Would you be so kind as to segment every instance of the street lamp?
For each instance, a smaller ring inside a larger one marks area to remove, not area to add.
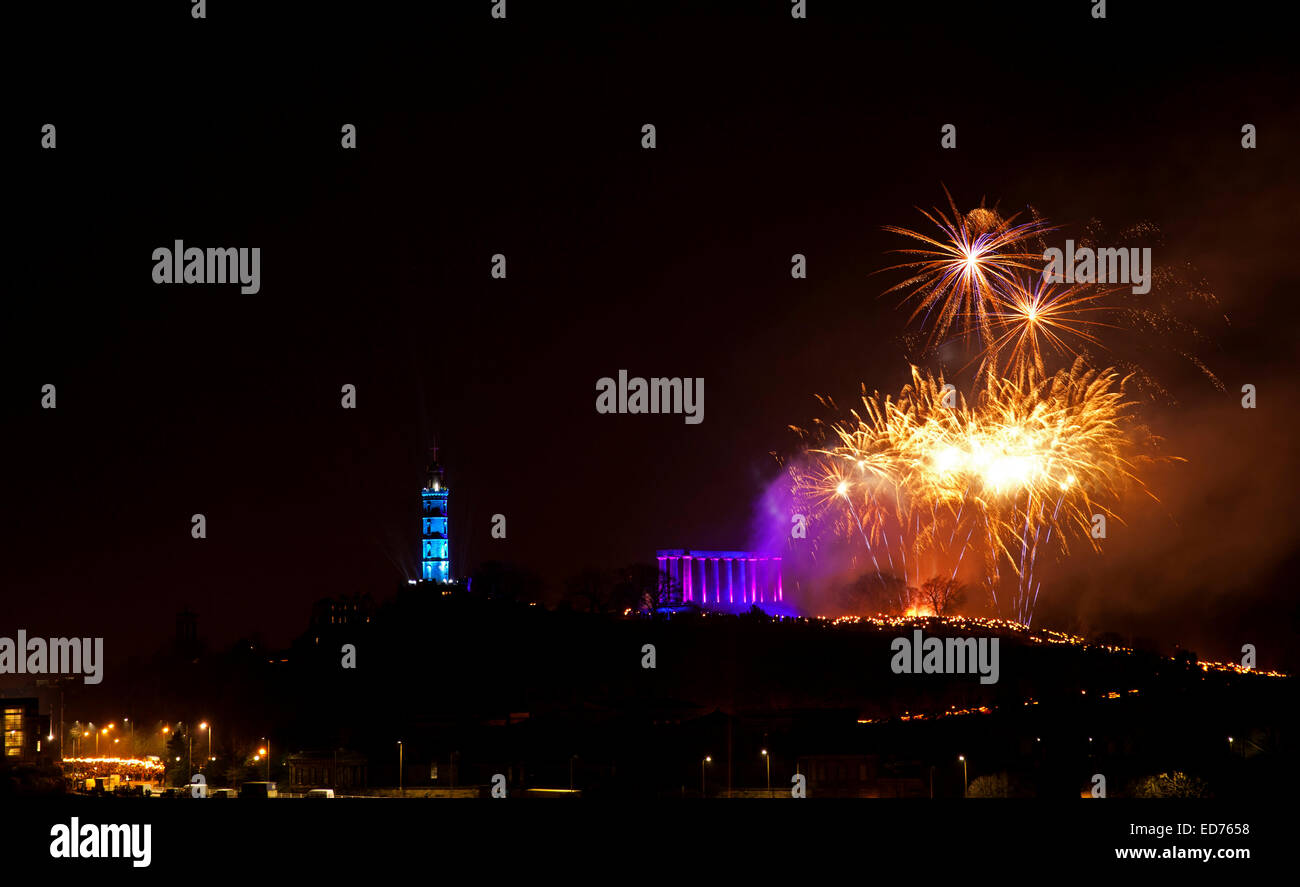
[[[403,755],[404,751],[402,741],[397,741],[399,753],[399,770],[398,774],[399,778],[399,793],[404,796],[403,781]]]
[[[575,754],[570,757],[570,790],[572,793],[575,789],[574,768],[575,761],[580,757]]]
[[[707,797],[706,770],[706,766],[712,762],[711,756],[706,756],[702,761],[701,765],[702,775],[702,796]]]
[[[766,749],[762,749],[761,754],[765,762],[767,778],[767,791],[769,798],[771,795],[770,768],[770,756]]]
[[[964,755],[959,755],[959,759],[963,764],[963,798],[967,797],[968,778],[967,773],[967,762]]]
[[[213,732],[208,723],[205,721],[199,725],[200,730],[207,732],[208,740],[208,759],[209,761],[213,760],[212,755],[212,734]]]
[[[266,757],[267,781],[269,784],[270,780],[271,768],[270,751],[270,740],[263,736],[263,740],[266,744],[265,746],[259,749],[259,755]]]

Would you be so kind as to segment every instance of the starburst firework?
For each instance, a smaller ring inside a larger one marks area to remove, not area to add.
[[[910,259],[885,270],[907,270],[910,276],[885,292],[909,290],[907,298],[916,302],[909,321],[922,317],[932,344],[956,329],[965,337],[973,335],[986,344],[992,337],[991,325],[1000,288],[1012,281],[1018,271],[1041,269],[1041,250],[1026,249],[1030,241],[1053,229],[1039,218],[1016,224],[1017,214],[1005,219],[996,210],[980,207],[965,214],[960,213],[947,190],[950,214],[936,208],[929,211],[918,209],[944,235],[941,239],[907,228],[886,225],[885,230],[922,243],[922,248],[896,250]]]

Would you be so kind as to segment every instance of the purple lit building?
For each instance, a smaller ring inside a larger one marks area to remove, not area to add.
[[[767,612],[777,614],[785,612],[782,578],[781,557],[748,551],[661,550],[656,553],[659,570],[681,589],[681,603],[693,603],[705,609],[726,612],[743,612],[756,605]]]

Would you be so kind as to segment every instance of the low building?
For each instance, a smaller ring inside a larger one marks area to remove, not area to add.
[[[840,755],[811,755],[798,758],[799,771],[806,776],[808,797],[842,797],[879,798],[926,797],[929,791],[924,780],[917,777],[882,774],[878,755],[844,754]]]
[[[785,615],[781,557],[758,552],[732,550],[718,551],[668,549],[655,552],[659,570],[672,592],[670,600],[660,602],[666,604],[694,604],[711,611],[741,613],[755,606],[773,615]]]
[[[359,752],[341,749],[332,751],[304,751],[289,755],[287,761],[290,771],[290,790],[295,792],[317,788],[326,788],[345,791],[364,788],[367,784],[367,757]]]

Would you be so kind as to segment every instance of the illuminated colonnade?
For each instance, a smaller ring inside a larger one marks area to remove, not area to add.
[[[657,561],[661,574],[666,574],[680,591],[682,603],[694,603],[707,608],[725,608],[783,601],[781,557],[746,551],[662,550],[657,552]]]

